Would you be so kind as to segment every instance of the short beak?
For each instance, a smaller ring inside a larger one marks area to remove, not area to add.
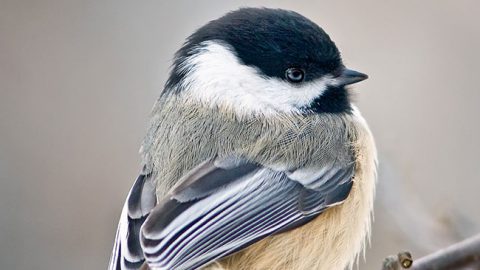
[[[336,82],[336,85],[340,86],[344,86],[356,83],[364,80],[368,78],[368,75],[352,70],[348,69],[347,69],[345,68],[340,75],[334,78]]]

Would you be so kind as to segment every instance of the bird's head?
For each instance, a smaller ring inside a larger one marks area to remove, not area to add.
[[[210,22],[191,35],[176,55],[172,71],[163,94],[183,94],[195,101],[210,106],[224,107],[243,115],[259,114],[268,115],[279,113],[342,113],[351,111],[348,93],[344,86],[367,79],[367,75],[347,69],[342,62],[340,53],[332,40],[318,25],[295,12],[277,9],[257,8],[244,8],[229,13],[218,19]]]

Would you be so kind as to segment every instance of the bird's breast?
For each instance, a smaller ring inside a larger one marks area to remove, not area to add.
[[[317,269],[351,269],[357,257],[363,248],[370,233],[371,219],[375,189],[376,167],[376,151],[373,138],[364,120],[357,117],[351,124],[356,133],[353,138],[352,145],[355,156],[355,170],[353,187],[347,199],[341,204],[326,211],[310,222],[293,230],[269,237],[219,262],[222,267],[217,269],[233,269],[237,270],[284,269],[306,270]]]

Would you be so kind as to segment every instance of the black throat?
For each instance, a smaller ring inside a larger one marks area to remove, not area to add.
[[[329,87],[323,94],[315,99],[306,107],[304,109],[305,112],[318,113],[346,113],[351,114],[352,110],[349,93],[345,87]]]

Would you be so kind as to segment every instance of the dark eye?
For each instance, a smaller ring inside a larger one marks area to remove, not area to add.
[[[294,83],[298,83],[303,81],[305,77],[305,74],[303,70],[299,68],[290,68],[286,70],[285,75],[286,79],[290,82]]]

